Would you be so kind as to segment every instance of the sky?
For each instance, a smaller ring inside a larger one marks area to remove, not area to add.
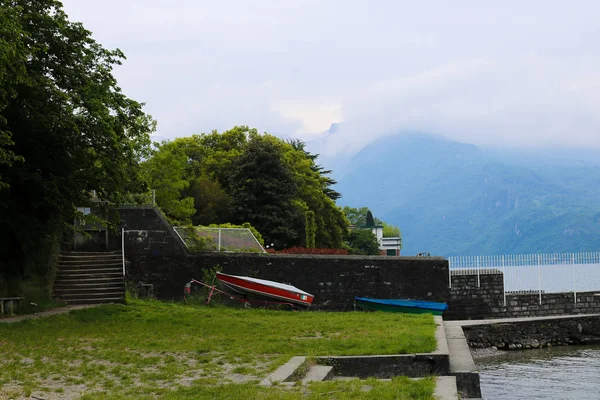
[[[284,137],[292,137],[310,141],[322,137],[332,123],[341,123],[339,131],[321,140],[324,154],[353,153],[378,137],[400,131],[423,131],[482,146],[600,148],[600,2],[596,0],[486,1],[270,0],[62,0],[71,21],[81,21],[106,48],[121,48],[128,58],[114,73],[127,96],[146,103],[146,109],[158,122],[157,138],[172,138],[246,125]]]

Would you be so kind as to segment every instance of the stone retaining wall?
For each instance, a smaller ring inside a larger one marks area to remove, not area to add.
[[[503,275],[499,271],[492,273],[480,274],[479,280],[477,274],[461,275],[452,275],[452,286],[450,290],[449,308],[444,314],[444,320],[451,320],[480,319],[489,318],[497,312],[497,308],[503,304]]]
[[[378,298],[408,298],[435,301],[445,301],[450,297],[448,285],[448,261],[440,257],[333,256],[313,255],[282,255],[218,252],[191,254],[181,247],[181,242],[158,210],[152,207],[130,207],[119,210],[125,229],[125,251],[127,279],[133,286],[152,285],[154,295],[162,299],[182,299],[184,284],[192,278],[202,280],[205,271],[216,268],[230,274],[256,277],[291,284],[314,295],[313,308],[329,310],[354,310],[354,296]]]
[[[506,298],[506,305],[504,305],[503,279],[501,271],[494,272],[479,275],[479,285],[477,275],[452,275],[452,287],[450,291],[449,309],[444,315],[445,320],[456,320],[546,316],[561,315],[591,314],[600,313],[600,291],[577,293],[575,303],[575,295],[571,293],[541,293],[541,304],[539,293],[513,294],[507,293]]]
[[[463,326],[463,330],[469,346],[473,348],[486,348],[495,347],[499,349],[512,350],[535,348],[559,345],[582,344],[589,344],[600,343],[600,317],[596,316],[585,317],[541,320],[510,323],[505,323],[471,326]]]

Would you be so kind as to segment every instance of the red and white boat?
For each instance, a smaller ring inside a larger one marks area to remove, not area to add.
[[[220,285],[223,290],[235,292],[242,295],[269,299],[278,301],[284,303],[290,303],[309,307],[312,303],[314,296],[291,285],[260,279],[242,276],[235,276],[217,272],[216,277]]]

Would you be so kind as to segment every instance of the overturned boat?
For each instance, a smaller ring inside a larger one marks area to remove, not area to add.
[[[449,307],[446,303],[404,299],[378,299],[355,297],[356,305],[364,309],[389,312],[398,312],[418,314],[426,313],[430,313],[434,315],[442,315],[445,310]]]
[[[236,276],[217,272],[216,277],[222,290],[235,293],[242,296],[263,299],[285,303],[289,303],[306,307],[310,307],[315,296],[293,286],[277,282],[243,276]]]

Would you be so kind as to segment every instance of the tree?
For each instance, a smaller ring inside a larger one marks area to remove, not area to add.
[[[230,213],[229,209],[231,202],[231,198],[221,187],[218,181],[210,179],[206,176],[201,176],[192,181],[190,188],[185,192],[194,199],[194,205],[195,211],[191,218],[194,225],[202,225],[206,226],[212,224],[223,223],[230,220]]]
[[[379,255],[379,247],[376,236],[368,229],[353,229],[350,233],[348,239],[348,249],[351,254],[358,255]]]
[[[375,221],[371,212],[372,211],[367,211],[365,227],[374,227],[375,225]]]
[[[22,62],[19,58],[19,53],[23,52],[22,43],[19,39],[20,34],[20,30],[17,22],[15,10],[9,7],[1,7],[0,13],[0,111],[4,109],[15,94],[12,84],[25,76],[25,70]],[[10,167],[14,161],[23,161],[14,152],[12,148],[14,145],[11,132],[7,130],[7,122],[3,115],[0,115],[0,166],[4,165]],[[0,190],[9,187],[0,173]]]
[[[306,248],[315,248],[315,236],[316,232],[315,213],[311,211],[307,211],[305,214],[306,222],[305,224],[306,228]]]
[[[331,188],[333,185],[337,184],[337,181],[327,176],[333,172],[330,170],[325,170],[321,165],[317,165],[316,161],[319,156],[318,154],[312,154],[305,149],[306,144],[302,140],[296,139],[288,139],[287,143],[295,150],[302,152],[311,163],[310,168],[314,172],[319,176],[320,183],[324,194],[332,200],[335,201],[342,197],[341,193],[340,193]]]
[[[89,190],[95,190],[101,200],[111,204],[118,204],[130,192],[143,190],[144,184],[137,164],[150,143],[149,135],[154,127],[153,121],[142,110],[142,104],[128,98],[122,92],[112,74],[112,68],[125,58],[120,50],[107,50],[95,41],[81,23],[70,23],[58,0],[0,0],[0,176],[5,189],[0,192],[0,266],[7,275],[24,276],[28,266],[48,265],[44,257],[56,241],[64,226],[73,220],[76,207],[90,204]]]
[[[289,140],[283,146],[285,152],[284,157],[294,174],[295,179],[298,185],[298,190],[296,200],[298,207],[305,211],[314,211],[316,225],[315,246],[319,248],[341,248],[343,244],[343,238],[347,233],[348,222],[344,217],[342,210],[337,206],[330,196],[328,190],[332,190],[329,186],[333,182],[322,175],[322,168],[314,163],[318,156],[308,153],[304,148],[304,142],[297,140]],[[302,230],[304,226],[299,226],[294,229]]]
[[[347,206],[343,207],[343,212],[347,219],[348,219],[349,223],[357,227],[364,227],[366,224],[366,216],[369,210],[368,207],[354,208]]]
[[[251,197],[244,194],[246,190],[253,191],[258,178],[249,185],[239,184],[239,161],[256,156],[257,143],[263,143],[257,147],[269,145],[276,150],[270,160],[275,162],[288,172],[288,176],[294,187],[292,191],[285,193],[288,198],[287,208],[293,215],[285,229],[295,233],[287,238],[287,245],[292,246],[306,245],[306,228],[304,214],[309,211],[314,213],[315,230],[314,237],[314,246],[322,248],[341,248],[346,234],[348,224],[341,210],[332,199],[340,196],[330,187],[336,182],[325,175],[329,173],[315,163],[318,156],[305,151],[303,142],[298,140],[285,141],[267,134],[261,136],[255,129],[251,129],[246,126],[237,126],[222,133],[215,131],[178,139],[161,145],[161,150],[185,155],[187,161],[183,173],[177,168],[178,178],[172,177],[174,182],[183,179],[189,182],[189,186],[181,191],[180,197],[194,197],[195,209],[192,219],[193,223],[205,225],[214,223],[241,222],[252,213],[256,217],[264,210],[265,204],[271,201],[260,190],[254,194],[262,196],[251,201]],[[272,172],[267,169],[253,172],[264,174],[261,178],[267,182],[271,181]],[[263,206],[263,210],[249,208],[259,204]],[[245,206],[243,210],[237,206],[241,200]],[[282,229],[276,225],[270,225],[269,229]],[[269,238],[269,231],[264,231],[265,236]]]
[[[283,153],[281,145],[277,138],[267,135],[252,135],[245,151],[235,160],[230,177],[229,187],[232,200],[231,211],[233,223],[249,222],[263,235],[267,243],[274,243],[276,248],[282,248],[296,245],[300,233],[292,227],[298,225],[303,216],[293,202],[297,192],[298,186],[294,178],[293,173],[283,159]]]
[[[157,144],[155,150],[150,158],[141,164],[143,176],[150,189],[156,191],[156,203],[167,216],[177,221],[184,222],[189,222],[189,218],[195,212],[194,205],[194,199],[191,197],[182,197],[181,193],[189,186],[189,182],[182,178],[187,164],[187,158],[185,154],[181,152],[173,152],[167,141],[162,144]]]

